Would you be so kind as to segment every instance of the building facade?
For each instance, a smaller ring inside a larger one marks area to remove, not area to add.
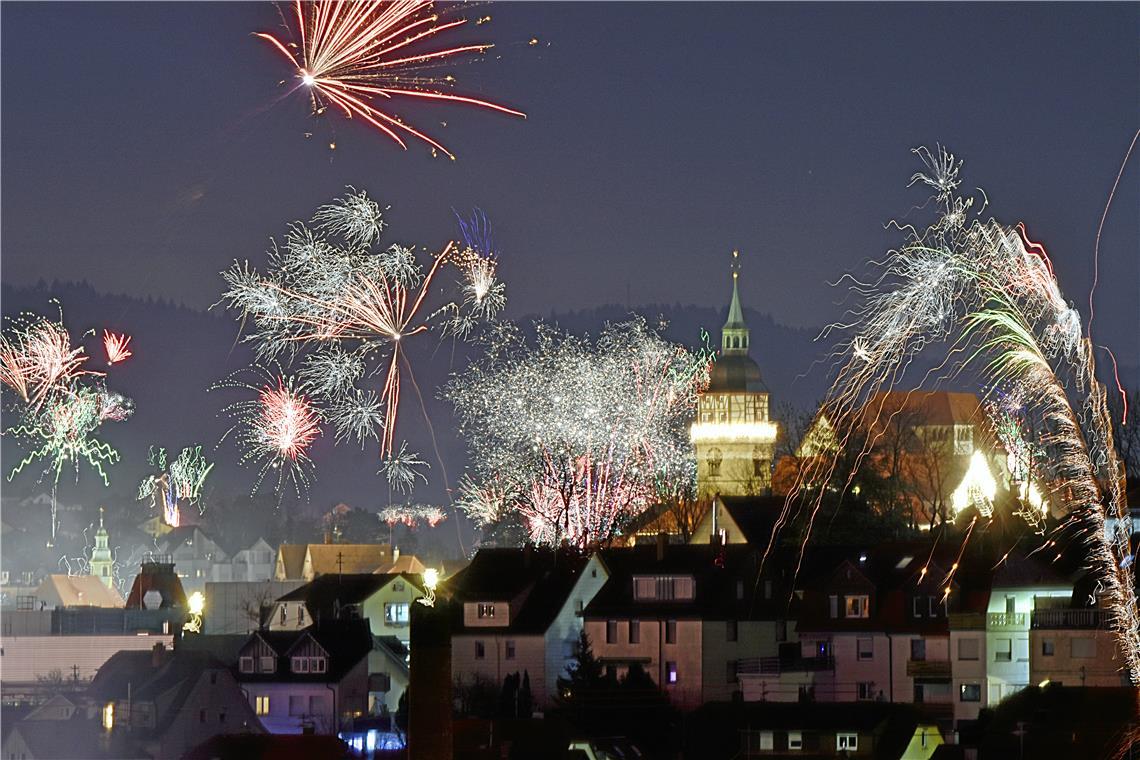
[[[772,464],[777,428],[770,419],[768,390],[761,378],[759,367],[749,355],[750,331],[744,320],[737,287],[738,273],[734,268],[732,297],[726,323],[722,329],[721,350],[710,371],[710,386],[699,397],[697,418],[689,431],[697,462],[698,498],[709,498],[717,494],[732,496],[756,495],[767,491],[771,485]]]

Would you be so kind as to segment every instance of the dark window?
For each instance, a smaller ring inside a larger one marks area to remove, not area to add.
[[[217,681],[217,671],[210,671],[210,681],[211,685],[216,685]]]
[[[857,640],[857,659],[862,661],[865,660],[873,660],[873,639],[865,639],[861,638]]]
[[[665,644],[676,644],[676,632],[677,622],[674,620],[667,620],[665,626]]]
[[[926,658],[925,640],[920,638],[911,640],[911,660],[916,661],[924,661]]]
[[[1053,640],[1049,639],[1042,639],[1042,656],[1054,656],[1055,650],[1055,645]]]
[[[511,640],[507,640],[505,644],[505,659],[514,659],[516,654],[515,641]]]
[[[737,680],[737,660],[729,660],[726,664],[726,679],[728,683],[735,683]]]
[[[606,624],[606,643],[609,644],[616,643],[617,637],[617,620],[609,620]]]
[[[218,717],[219,723],[225,723],[226,718],[226,714],[223,710],[223,712],[219,712],[219,716]]]
[[[736,620],[730,620],[726,622],[726,641],[731,642],[737,641],[738,637],[738,625]]]
[[[960,687],[960,701],[965,702],[980,702],[981,694],[981,688],[980,684],[972,683],[963,683]]]
[[[483,641],[475,641],[475,659],[483,659],[485,656],[485,647]]]
[[[629,643],[634,644],[640,643],[640,622],[637,620],[631,620],[629,623]]]

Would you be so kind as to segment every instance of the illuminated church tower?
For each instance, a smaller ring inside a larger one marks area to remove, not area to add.
[[[99,578],[108,588],[113,588],[114,581],[112,572],[113,560],[112,554],[109,548],[109,536],[104,526],[103,519],[103,509],[100,507],[100,525],[95,534],[95,544],[90,559],[90,574]]]
[[[712,368],[709,388],[699,397],[697,418],[691,429],[691,440],[694,445],[697,463],[698,496],[703,499],[718,494],[726,496],[758,495],[770,488],[772,462],[777,429],[769,417],[769,393],[761,378],[759,367],[748,354],[750,332],[744,320],[738,292],[738,251],[733,251],[733,290],[727,320],[722,330],[721,352]]]

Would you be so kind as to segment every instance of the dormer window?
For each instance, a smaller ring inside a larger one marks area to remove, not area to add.
[[[324,657],[318,656],[310,658],[310,672],[315,673],[325,673],[327,670],[327,659]]]
[[[845,596],[845,618],[869,618],[869,596],[865,595]]]
[[[292,672],[302,674],[309,672],[309,657],[292,657]]]
[[[241,673],[254,673],[254,658],[251,656],[243,656],[239,658],[239,669]]]
[[[276,669],[276,658],[271,656],[263,656],[258,658],[258,671],[262,673],[273,673]]]
[[[495,605],[490,603],[479,603],[477,609],[477,617],[480,619],[493,619],[495,616]]]

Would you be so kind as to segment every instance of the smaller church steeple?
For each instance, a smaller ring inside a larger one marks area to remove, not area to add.
[[[738,250],[733,250],[732,270],[733,291],[727,320],[722,329],[722,354],[726,356],[731,355],[747,355],[748,351],[750,331],[744,320],[738,292],[738,282],[740,267]]]
[[[114,582],[112,570],[113,566],[113,558],[109,546],[109,535],[104,525],[103,515],[104,509],[100,506],[100,524],[95,534],[95,546],[91,553],[90,562],[91,574],[99,578],[107,587],[112,588]]]

